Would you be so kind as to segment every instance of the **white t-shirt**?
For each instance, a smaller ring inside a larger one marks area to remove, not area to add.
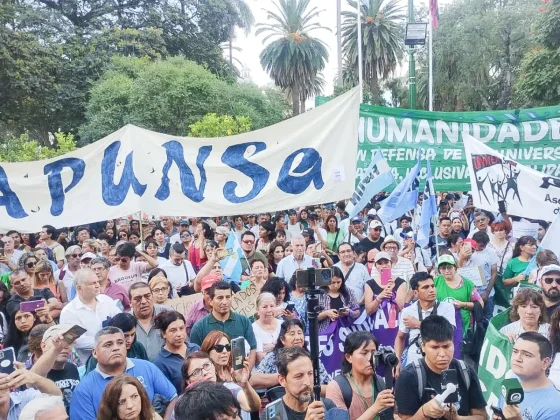
[[[293,225],[289,224],[289,223],[286,225],[287,241],[290,241],[292,237],[300,234],[303,229],[303,227],[300,222],[297,222]]]
[[[131,285],[139,281],[144,281],[142,278],[142,274],[150,270],[150,265],[146,262],[140,262],[132,261],[128,270],[123,270],[117,265],[111,267],[109,273],[109,278],[111,281],[124,287],[127,292]]]
[[[254,322],[252,325],[257,344],[256,351],[259,352],[263,352],[263,348],[265,344],[276,344],[278,337],[280,333],[281,326],[283,322],[280,320],[276,319],[276,328],[273,333],[268,332],[264,330],[259,326],[257,322]]]
[[[521,334],[525,332],[523,328],[520,319],[507,325],[503,327],[499,330],[500,333],[505,335],[508,334],[515,333],[515,339]],[[538,333],[539,333],[547,338],[549,337],[550,324],[546,323],[540,323],[538,329]]]
[[[400,317],[399,324],[399,330],[404,333],[409,334],[409,343],[411,342],[420,335],[420,328],[410,329],[404,326],[404,318],[410,316],[420,321],[418,314],[418,301],[404,308]],[[445,318],[456,328],[455,315],[455,308],[450,302],[439,302],[436,312],[438,316],[441,316]],[[421,352],[419,351],[420,347],[420,339],[417,342],[408,348],[406,365],[408,365],[414,362],[414,361],[422,358]],[[426,319],[433,311],[433,307],[426,311],[422,310],[422,319]]]
[[[189,260],[184,260],[183,263],[177,266],[170,261],[168,261],[160,266],[158,267],[166,272],[168,280],[173,290],[173,296],[178,298],[177,290],[177,286],[185,286],[188,281],[192,281],[195,279],[196,275],[192,265]],[[186,278],[188,273],[188,279]]]

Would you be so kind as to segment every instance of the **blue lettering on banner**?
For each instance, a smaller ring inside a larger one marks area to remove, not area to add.
[[[169,182],[170,180],[168,174],[172,164],[175,163],[179,169],[181,186],[183,194],[193,201],[198,203],[204,199],[204,193],[207,180],[206,172],[204,164],[209,155],[212,150],[212,146],[204,146],[199,149],[196,163],[199,170],[201,178],[199,188],[196,188],[194,176],[190,168],[185,161],[183,147],[181,143],[177,141],[170,141],[162,145],[166,149],[167,159],[162,171],[162,181],[160,186],[155,195],[156,198],[162,201],[166,200],[170,194]]]
[[[4,169],[0,166],[0,192],[3,194],[0,198],[0,206],[6,206],[6,211],[11,218],[19,219],[29,216],[24,210],[19,199],[15,193],[11,189]]]
[[[244,196],[240,197],[235,194],[235,190],[239,183],[233,181],[229,181],[225,184],[223,189],[224,197],[232,203],[239,204],[250,200],[256,197],[262,190],[265,186],[270,176],[270,172],[261,166],[247,160],[243,155],[249,146],[254,146],[256,149],[252,156],[257,154],[262,151],[266,150],[266,144],[263,142],[249,142],[230,146],[226,150],[221,159],[223,163],[239,171],[248,177],[253,181],[253,188]]]
[[[86,164],[81,158],[65,158],[49,163],[44,166],[44,174],[48,176],[48,182],[50,195],[52,201],[50,211],[51,215],[57,216],[61,215],[64,209],[65,195],[67,193],[79,183],[84,176]],[[69,185],[65,189],[63,186],[61,172],[66,168],[70,168],[72,171],[72,179]]]
[[[323,189],[324,183],[321,172],[322,166],[322,158],[318,152],[312,148],[304,148],[296,151],[289,155],[282,166],[277,183],[277,186],[286,193],[295,195],[304,192],[312,182],[317,190]],[[293,170],[293,174],[302,176],[296,176],[289,174],[296,158],[303,153],[303,156],[300,163]]]
[[[102,174],[102,196],[103,200],[107,205],[114,206],[120,205],[125,199],[132,183],[133,190],[139,197],[143,195],[146,189],[146,185],[140,183],[134,174],[133,163],[133,152],[129,153],[126,158],[121,179],[118,184],[114,185],[114,177],[118,153],[121,143],[120,141],[116,141],[106,148],[101,168]]]

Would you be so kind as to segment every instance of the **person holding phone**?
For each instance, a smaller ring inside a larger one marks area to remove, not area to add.
[[[537,244],[535,239],[530,236],[522,236],[516,243],[513,251],[512,258],[508,263],[503,274],[503,284],[511,290],[511,288],[520,284],[521,283],[527,283],[527,276],[525,275],[525,271],[530,262],[537,251]]]
[[[333,266],[332,273],[331,282],[326,293],[319,295],[319,305],[324,309],[318,314],[319,327],[319,331],[324,331],[329,327],[330,323],[335,321],[340,317],[346,317],[357,318],[360,314],[360,309],[352,290],[346,287],[344,275],[339,267]]]
[[[391,256],[386,252],[378,252],[375,257],[375,266],[376,272],[372,272],[372,279],[366,283],[365,292],[365,307],[368,315],[372,315],[380,308],[386,311],[388,306],[391,306],[398,312],[404,308],[408,290],[405,280],[399,277],[395,277],[391,270]]]

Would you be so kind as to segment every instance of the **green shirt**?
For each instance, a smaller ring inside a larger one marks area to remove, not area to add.
[[[339,228],[336,232],[332,233],[333,232],[327,232],[327,248],[333,252],[337,252],[339,244],[343,242],[344,236],[345,236],[341,229]]]
[[[239,337],[244,337],[249,344],[251,350],[255,350],[257,346],[256,340],[251,323],[247,317],[232,311],[230,311],[229,317],[225,322],[219,321],[211,313],[195,323],[191,331],[190,342],[201,346],[204,339],[211,331],[221,331],[227,334],[230,339],[233,339]]]
[[[522,261],[517,257],[511,259],[508,263],[503,274],[503,279],[510,279],[520,274],[523,274],[530,262]],[[527,280],[525,280],[520,283],[527,283]]]
[[[437,295],[437,300],[441,302],[451,301],[452,299],[463,302],[471,302],[472,293],[475,286],[473,282],[466,278],[462,277],[463,281],[462,285],[456,289],[450,287],[441,274],[434,279]],[[463,336],[470,326],[471,315],[471,311],[465,309],[461,309],[461,315],[463,326]]]
[[[265,256],[262,252],[258,251],[255,251],[251,257],[247,258],[243,257],[239,260],[241,260],[242,271],[242,275],[246,275],[249,276],[250,274],[250,269],[249,271],[250,263],[255,259],[259,260],[263,262],[265,268],[268,268],[268,262]]]

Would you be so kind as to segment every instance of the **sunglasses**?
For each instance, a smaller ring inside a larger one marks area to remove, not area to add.
[[[244,240],[243,243],[248,244],[254,244],[255,242],[256,241],[248,240]]]
[[[130,261],[130,258],[128,257],[120,257],[122,258],[117,258],[117,261],[126,262]]]
[[[26,265],[28,268],[32,268],[35,267],[36,263],[34,262],[30,262],[26,263]]]
[[[79,254],[71,254],[70,256],[74,258],[81,258],[83,254],[81,253]]]
[[[232,351],[231,350],[231,345],[229,344],[224,345],[218,344],[217,344],[213,346],[213,348],[216,352],[221,353],[225,350],[228,352]]]
[[[379,231],[379,232],[383,229],[379,228],[374,228],[374,231]]]
[[[543,281],[547,284],[549,285],[553,283],[554,281],[556,284],[556,285],[560,286],[560,278],[554,278],[546,277],[548,278],[543,278]]]

